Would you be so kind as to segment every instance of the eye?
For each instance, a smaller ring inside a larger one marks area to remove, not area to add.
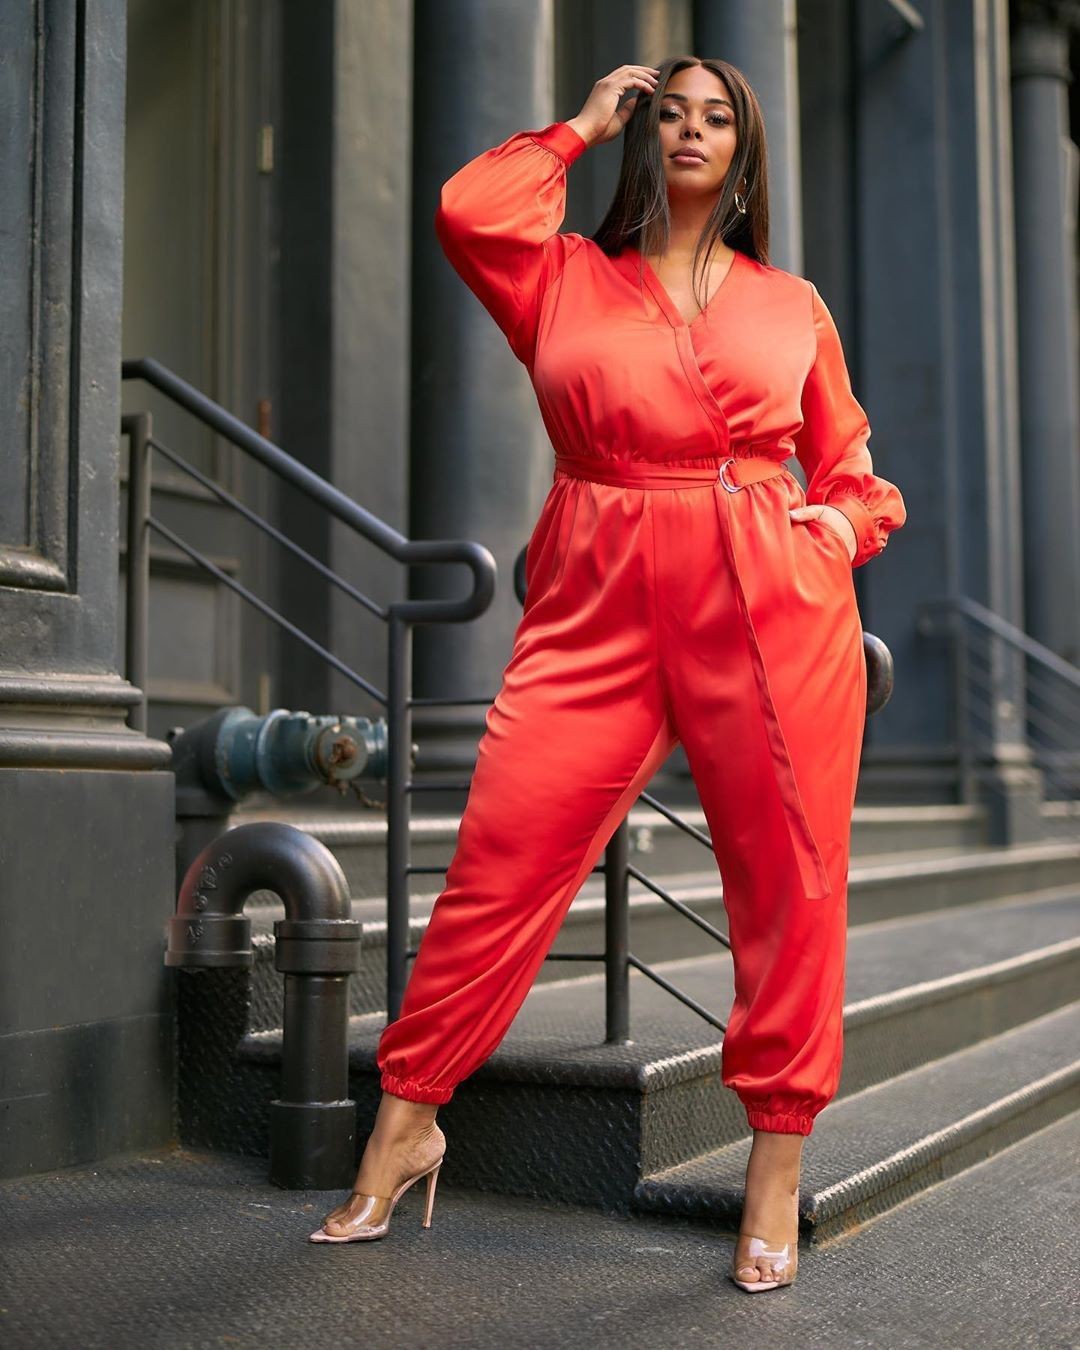
[[[714,126],[727,126],[732,124],[730,116],[721,112],[710,114],[707,120]],[[662,120],[671,120],[681,116],[680,110],[670,106],[661,110],[659,116]]]

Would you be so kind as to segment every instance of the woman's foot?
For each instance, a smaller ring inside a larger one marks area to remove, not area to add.
[[[794,1279],[797,1265],[798,1217],[798,1196],[803,1135],[756,1130],[747,1169],[744,1207],[732,1267],[734,1278],[747,1284],[789,1283]],[[780,1257],[771,1257],[765,1254],[751,1255],[751,1237],[763,1238],[766,1251],[779,1253],[787,1243],[787,1263]]]
[[[370,1206],[365,1196],[390,1196],[405,1179],[427,1170],[441,1158],[446,1148],[445,1136],[435,1121],[438,1106],[431,1104],[413,1102],[383,1091],[374,1126],[366,1144],[352,1193],[348,1199],[328,1214],[323,1225],[325,1232],[332,1237],[343,1237],[355,1230],[349,1226]]]

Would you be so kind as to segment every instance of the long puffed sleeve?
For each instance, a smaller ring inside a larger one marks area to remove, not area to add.
[[[548,287],[560,273],[570,253],[584,241],[580,235],[558,233],[565,214],[567,168],[586,150],[587,142],[565,122],[556,122],[538,131],[522,131],[471,160],[443,184],[434,220],[436,233],[448,260],[496,321],[519,360],[530,367],[535,351],[540,303]]]
[[[803,424],[794,437],[796,455],[807,476],[806,503],[827,504],[843,512],[856,530],[858,546],[851,565],[856,568],[884,550],[890,532],[904,524],[907,510],[897,486],[874,474],[871,455],[866,445],[871,433],[865,412],[853,394],[840,337],[831,314],[813,283],[809,283],[812,291],[813,317],[817,346],[815,359],[802,390]]]

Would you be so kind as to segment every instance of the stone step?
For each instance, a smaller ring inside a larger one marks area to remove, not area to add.
[[[635,970],[631,976],[630,1043],[609,1045],[604,1042],[604,988],[599,974],[534,985],[502,1044],[439,1111],[455,1143],[447,1178],[490,1189],[617,1208],[629,1204],[641,1179],[737,1140],[748,1132],[738,1098],[721,1083],[722,1034],[654,982]],[[843,1099],[1065,1006],[1080,987],[1080,888],[1075,885],[1026,897],[990,902],[856,927],[849,935],[844,1071],[838,1096]],[[723,952],[661,964],[660,973],[725,1019],[733,996],[730,956]],[[350,1029],[351,1087],[363,1122],[369,1121],[379,1094],[375,1054],[385,1014],[353,1017]],[[280,1071],[281,1033],[275,1030],[246,1035],[238,1053],[247,1064]]]
[[[1080,874],[1080,844],[1056,843],[919,855],[891,855],[854,861],[849,871],[849,917],[853,931],[865,924],[917,913],[942,911],[1073,883]],[[658,896],[636,882],[631,884],[631,940],[634,953],[651,964],[709,954],[714,942]],[[353,916],[363,924],[362,968],[350,979],[350,1009],[354,1016],[386,1009],[386,936],[385,901],[369,899],[353,901]],[[285,914],[276,898],[273,903],[249,908],[256,960],[252,990],[251,1031],[270,1030],[281,1025],[282,977],[273,966],[273,924]],[[602,952],[604,943],[603,879],[596,873],[585,884],[571,906],[551,952]],[[714,864],[708,871],[671,875],[649,872],[655,880],[723,932],[727,927],[720,877]],[[417,947],[438,893],[415,894],[411,908],[410,946]],[[565,980],[571,964],[552,959],[541,966],[537,984]],[[574,974],[585,978],[599,967],[574,962]]]
[[[805,1146],[800,1189],[800,1232],[813,1242],[849,1230],[1080,1108],[1080,1001],[1074,1003],[831,1104],[819,1117]],[[642,1178],[635,1188],[634,1210],[713,1222],[733,1232],[738,1229],[750,1136]]]
[[[890,806],[856,806],[853,816],[851,849],[853,858],[899,854],[927,856],[943,852],[953,854],[985,845],[985,809],[971,806],[938,804]],[[355,808],[350,812],[282,804],[240,810],[229,819],[232,826],[259,820],[281,820],[314,835],[332,849],[342,865],[356,899],[381,899],[386,887],[386,816]],[[653,809],[640,804],[630,811],[631,862],[649,872],[673,874],[705,870],[711,865],[711,853]],[[415,815],[410,826],[412,863],[445,868],[453,853],[461,817],[449,814]],[[709,829],[699,805],[676,808],[688,823],[707,834]],[[434,887],[437,874],[414,877],[413,889],[417,892]],[[253,895],[251,903],[273,899],[269,892]]]

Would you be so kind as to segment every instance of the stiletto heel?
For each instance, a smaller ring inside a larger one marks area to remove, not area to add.
[[[323,1227],[311,1234],[309,1240],[315,1242],[343,1243],[381,1238],[387,1234],[392,1213],[399,1198],[413,1185],[423,1177],[427,1177],[426,1203],[422,1223],[422,1227],[429,1228],[431,1224],[436,1183],[444,1158],[440,1158],[434,1165],[404,1180],[390,1196],[380,1196],[355,1190],[351,1193],[364,1195],[369,1202],[355,1219],[348,1222],[360,1225],[355,1232],[339,1236],[328,1234]]]
[[[737,1286],[751,1293],[775,1288],[792,1283],[795,1279],[796,1267],[792,1266],[789,1274],[791,1243],[787,1243],[778,1250],[769,1250],[765,1240],[757,1237],[750,1237],[747,1265],[753,1263],[756,1258],[763,1256],[769,1258],[774,1265],[779,1265],[782,1273],[780,1278],[770,1280],[761,1278],[753,1282],[739,1280],[733,1270],[730,1277]]]
[[[434,1202],[435,1189],[441,1164],[441,1162],[427,1174],[427,1184],[424,1216],[422,1220],[422,1227],[430,1228]]]

